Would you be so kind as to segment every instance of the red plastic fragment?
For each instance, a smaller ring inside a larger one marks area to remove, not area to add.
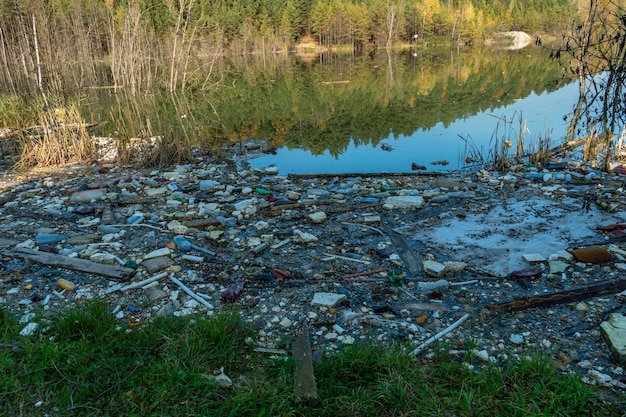
[[[618,230],[622,230],[626,229],[626,224],[618,223],[614,223],[616,224],[610,224],[605,226],[601,226],[596,229],[603,231],[610,232]]]
[[[287,279],[291,278],[291,272],[287,270],[275,268],[271,271],[273,275],[280,279]]]
[[[541,267],[532,267],[530,268],[519,270],[514,271],[509,275],[514,278],[519,278],[536,279],[540,278],[544,271]]]
[[[614,238],[621,238],[626,237],[626,231],[619,229],[621,230],[614,230],[610,232],[609,233],[610,236]]]

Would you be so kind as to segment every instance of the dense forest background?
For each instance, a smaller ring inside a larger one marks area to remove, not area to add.
[[[137,92],[157,80],[164,80],[170,90],[181,89],[194,82],[203,85],[206,76],[193,79],[200,71],[205,74],[213,59],[228,54],[272,54],[288,52],[305,39],[316,48],[313,52],[340,47],[349,51],[364,51],[401,45],[417,45],[444,41],[467,44],[486,39],[497,31],[520,30],[535,34],[561,32],[578,19],[580,5],[568,0],[287,0],[0,0],[0,91],[74,90],[86,87],[105,84],[126,86]]]

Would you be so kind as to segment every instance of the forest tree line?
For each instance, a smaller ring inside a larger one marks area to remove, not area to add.
[[[69,90],[102,85],[126,86],[136,93],[157,83],[173,91],[193,84],[202,88],[207,86],[214,60],[226,54],[268,54],[290,51],[299,41],[308,40],[325,47],[347,45],[349,50],[368,50],[415,42],[425,45],[434,38],[465,44],[484,39],[499,31],[520,30],[534,34],[563,32],[579,19],[586,0],[283,0],[0,0],[0,91]]]
[[[500,30],[520,30],[530,32],[558,30],[571,22],[578,12],[573,0],[305,0],[0,0],[0,18],[3,27],[10,31],[12,20],[28,19],[32,14],[43,15],[60,30],[71,30],[75,24],[93,24],[90,36],[105,37],[107,29],[125,30],[124,23],[129,14],[137,13],[139,22],[147,32],[162,38],[187,30],[190,36],[203,37],[218,35],[225,45],[238,41],[249,42],[263,39],[270,44],[280,43],[289,45],[305,36],[311,36],[321,44],[352,44],[357,46],[369,43],[384,47],[391,42],[411,42],[415,36],[445,36],[470,41]]]

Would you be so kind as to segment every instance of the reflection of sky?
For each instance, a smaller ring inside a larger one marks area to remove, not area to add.
[[[566,124],[562,117],[571,112],[576,101],[578,92],[577,85],[573,83],[550,93],[532,94],[505,107],[489,110],[467,118],[458,120],[446,128],[440,123],[428,130],[419,130],[408,136],[401,135],[395,140],[392,134],[384,141],[394,149],[387,151],[368,145],[355,146],[352,141],[344,153],[335,158],[329,152],[316,156],[305,150],[280,148],[275,155],[264,155],[249,161],[252,168],[259,168],[275,165],[281,174],[349,173],[388,172],[410,172],[412,163],[426,166],[428,170],[457,169],[465,146],[464,142],[459,136],[470,140],[486,159],[496,137],[496,131],[498,139],[509,139],[515,144],[519,135],[520,115],[527,129],[524,136],[527,145],[551,133],[552,146],[557,146],[565,136]],[[447,166],[432,165],[431,162],[445,159],[451,163]]]

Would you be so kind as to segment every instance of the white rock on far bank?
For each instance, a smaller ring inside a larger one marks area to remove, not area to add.
[[[421,196],[391,196],[386,199],[383,207],[387,209],[416,209],[421,208],[424,204],[424,198]]]
[[[339,303],[347,299],[346,294],[326,293],[316,293],[313,297],[311,304],[316,305],[328,307],[333,307]]]

